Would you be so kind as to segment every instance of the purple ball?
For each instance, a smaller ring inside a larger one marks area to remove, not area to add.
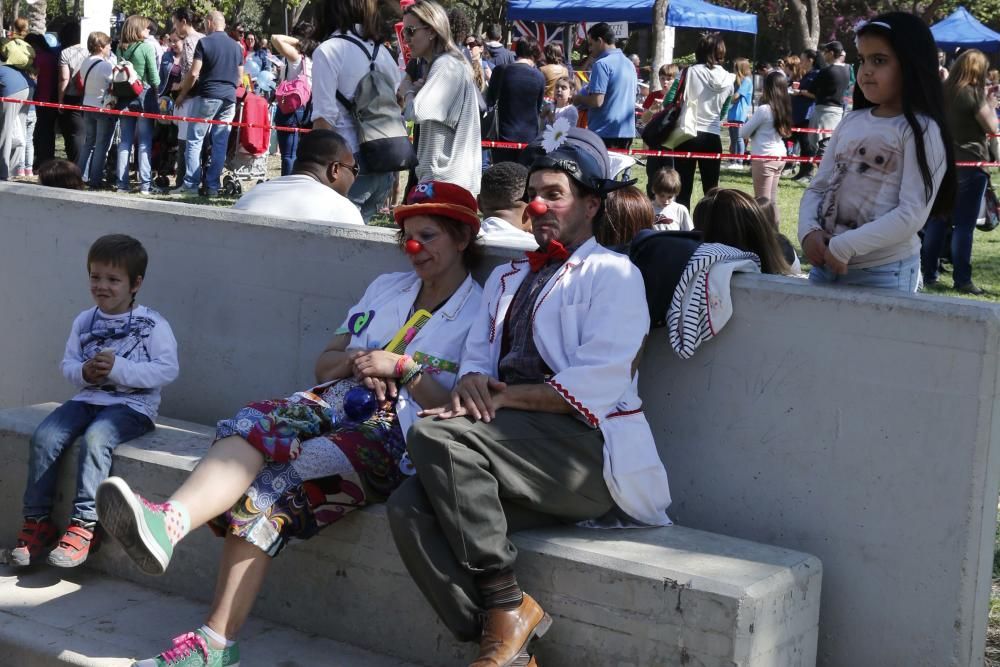
[[[372,417],[378,407],[378,403],[374,393],[370,390],[362,386],[357,386],[348,391],[344,398],[343,407],[344,412],[348,419],[355,422],[362,422],[366,421]]]

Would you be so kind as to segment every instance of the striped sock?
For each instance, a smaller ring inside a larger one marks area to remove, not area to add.
[[[523,593],[518,584],[513,570],[509,569],[499,572],[482,575],[477,578],[477,586],[482,598],[486,609],[498,608],[508,610],[516,609],[521,605],[523,598]]]

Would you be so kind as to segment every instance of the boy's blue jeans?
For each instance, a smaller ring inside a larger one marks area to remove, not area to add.
[[[95,496],[98,485],[108,477],[112,462],[112,452],[117,445],[141,436],[154,428],[153,422],[146,416],[124,405],[101,406],[72,400],[55,409],[37,428],[31,438],[27,482],[23,500],[23,516],[44,516],[51,511],[57,480],[59,459],[64,450],[81,436],[77,475],[77,489],[70,517],[91,521],[97,521]]]

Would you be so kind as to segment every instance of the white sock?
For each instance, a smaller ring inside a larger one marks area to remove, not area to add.
[[[209,638],[209,644],[213,649],[220,650],[232,645],[232,642],[228,642],[226,638],[213,630],[208,625],[204,625],[199,629]]]
[[[176,545],[190,530],[190,517],[187,509],[182,503],[175,501],[169,501],[164,504],[167,534],[172,545]]]

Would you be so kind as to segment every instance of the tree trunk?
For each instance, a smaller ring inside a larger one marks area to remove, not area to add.
[[[658,91],[660,87],[658,72],[661,66],[666,64],[667,57],[664,46],[666,27],[666,18],[669,0],[654,0],[651,36],[653,43],[653,56],[651,64],[650,85],[650,91]]]
[[[818,0],[788,0],[788,6],[795,19],[795,34],[793,34],[793,46],[799,50],[807,49],[818,49],[820,30],[820,22]]]
[[[47,0],[38,0],[27,5],[27,17],[29,21],[29,33],[45,35],[47,24]]]
[[[302,0],[294,9],[292,15],[289,27],[289,32],[296,25],[297,25],[304,11],[309,4],[309,0]]]

